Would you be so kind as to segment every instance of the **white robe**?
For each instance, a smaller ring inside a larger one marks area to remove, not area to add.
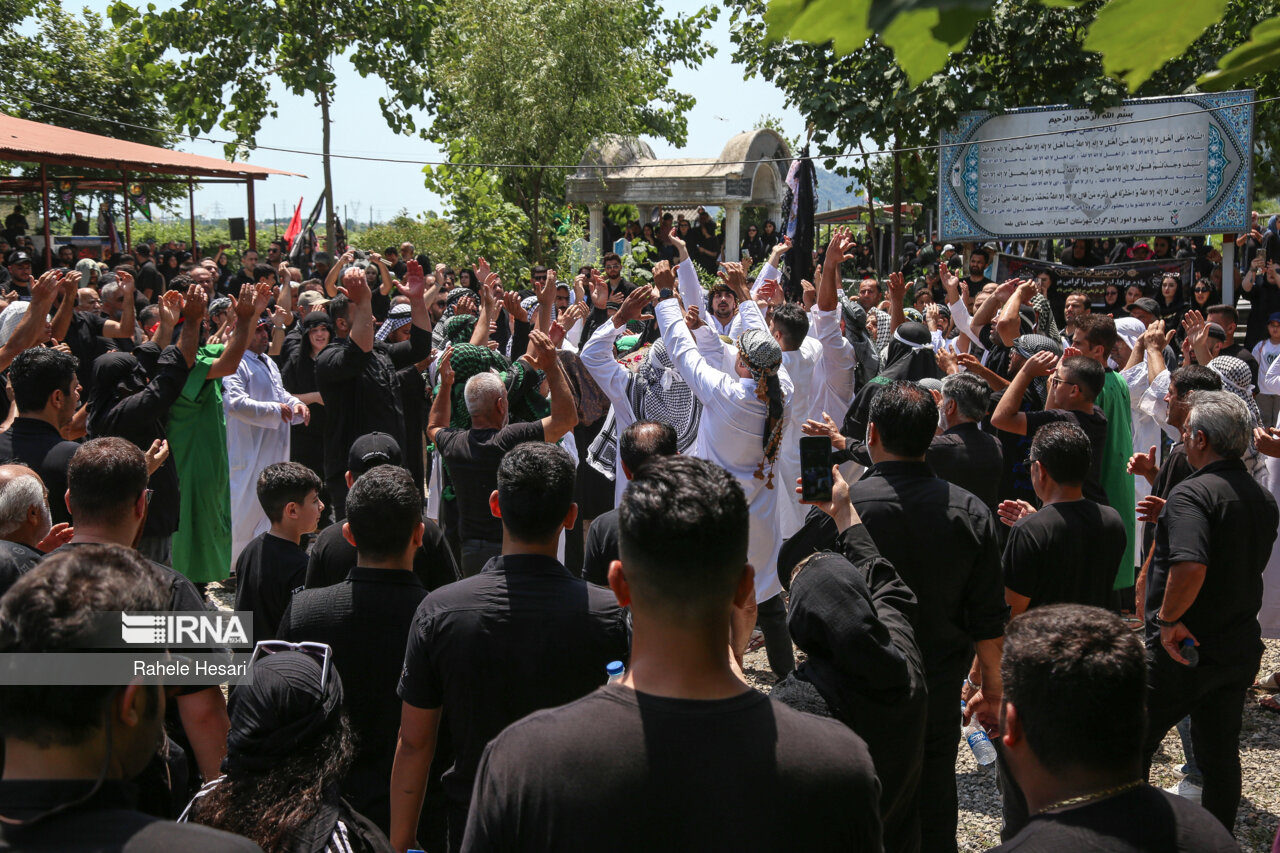
[[[1119,373],[1129,388],[1134,453],[1147,453],[1153,445],[1159,450],[1161,443],[1161,426],[1142,404],[1150,387],[1145,352],[1143,361]],[[1151,494],[1151,485],[1144,476],[1135,476],[1135,519],[1136,515],[1136,504]],[[1142,548],[1142,535],[1135,535],[1135,565],[1141,565],[1145,558]],[[1143,523],[1140,519],[1136,521],[1135,531],[1143,531]]]
[[[1259,621],[1262,631],[1262,637],[1270,639],[1280,638],[1280,537],[1273,544],[1271,554],[1263,576],[1264,583],[1262,605],[1259,615]],[[1280,394],[1280,358],[1276,358],[1259,378],[1260,392],[1266,394]],[[1273,495],[1280,503],[1280,458],[1264,457],[1269,476],[1269,486]]]
[[[246,352],[235,372],[223,379],[223,397],[230,468],[230,500],[232,524],[232,567],[245,546],[255,537],[269,529],[270,524],[257,498],[256,489],[257,480],[263,469],[272,464],[290,460],[290,423],[300,423],[302,419],[295,415],[288,421],[283,420],[280,405],[297,406],[300,401],[284,389],[278,369],[271,358]]]
[[[822,347],[822,353],[813,382],[812,403],[808,414],[796,416],[820,421],[824,412],[830,415],[837,424],[841,424],[853,401],[855,384],[856,351],[840,330],[841,310],[823,311],[815,308],[810,311],[810,335],[818,340]],[[865,468],[852,460],[840,465],[841,474],[847,482],[853,482],[861,476]]]
[[[729,375],[709,363],[698,349],[683,320],[678,304],[673,300],[664,300],[656,306],[655,313],[667,348],[673,362],[704,407],[697,437],[690,454],[719,464],[738,480],[746,495],[751,518],[747,558],[755,569],[757,602],[765,602],[782,590],[776,572],[777,555],[782,542],[777,525],[777,507],[783,484],[775,470],[772,488],[768,488],[768,465],[761,479],[755,476],[763,459],[763,437],[767,414],[766,405],[756,397],[756,380]],[[764,328],[764,321],[753,301],[740,306],[746,328]],[[784,369],[779,371],[779,378],[785,400],[791,397],[792,384]]]
[[[793,491],[801,470],[799,444],[803,432],[801,428],[806,418],[812,416],[815,394],[821,378],[819,372],[823,349],[816,338],[807,336],[799,349],[783,352],[783,365],[793,384],[793,392],[784,408],[785,414],[784,428],[776,466],[775,488],[783,487],[778,496],[778,525],[780,537],[784,540],[795,534],[803,525],[809,506],[799,504],[799,496]]]

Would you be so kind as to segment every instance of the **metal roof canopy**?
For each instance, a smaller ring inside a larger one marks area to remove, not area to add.
[[[189,194],[192,245],[195,246],[194,178],[231,179],[223,182],[245,182],[247,194],[249,247],[256,251],[256,219],[254,200],[254,182],[275,175],[306,177],[300,174],[244,163],[232,162],[31,121],[0,113],[0,161],[40,163],[39,190],[42,196],[46,263],[51,263],[51,241],[47,165],[115,170],[121,171],[121,185],[126,188],[131,183],[148,183],[148,179],[135,176],[131,182],[130,173],[143,172],[186,176]],[[132,248],[129,193],[123,192],[126,248]]]

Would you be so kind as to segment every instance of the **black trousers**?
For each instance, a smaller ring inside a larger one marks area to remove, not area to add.
[[[332,516],[334,523],[340,523],[345,520],[345,502],[348,490],[345,478],[345,472],[334,477],[330,477],[325,480],[325,485],[332,503]]]
[[[1194,668],[1175,662],[1162,647],[1148,649],[1148,731],[1143,753],[1144,769],[1148,776],[1152,759],[1165,734],[1185,716],[1190,715],[1193,752],[1203,778],[1202,806],[1216,817],[1229,831],[1233,830],[1241,792],[1241,767],[1239,747],[1244,701],[1260,664],[1261,652],[1245,654],[1241,662],[1224,665],[1202,664]]]
[[[783,596],[781,593],[758,605],[757,614],[757,623],[764,635],[766,655],[771,669],[779,681],[795,669],[794,649],[787,625],[787,611]]]
[[[949,675],[928,681],[928,712],[924,735],[924,748],[919,795],[920,800],[921,850],[931,853],[953,853],[957,852],[958,800],[956,777],[956,762],[961,738],[960,685],[964,678],[962,674],[958,676]]]

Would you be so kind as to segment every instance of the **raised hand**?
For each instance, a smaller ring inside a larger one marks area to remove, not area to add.
[[[183,306],[183,298],[181,293],[177,291],[168,291],[162,295],[157,305],[161,323],[170,327],[176,324],[182,316]]]
[[[826,436],[830,438],[833,449],[844,450],[847,446],[847,439],[840,431],[838,426],[827,412],[822,412],[822,421],[809,419],[800,427],[805,435]]]
[[[664,290],[675,291],[675,277],[673,272],[669,263],[665,261],[659,261],[654,267],[652,272],[653,280],[653,284],[659,291]]]
[[[442,387],[452,386],[455,376],[451,364],[451,359],[453,350],[450,346],[436,361],[437,375]]]
[[[483,257],[478,257],[475,262],[474,269],[477,280],[483,282],[487,280],[491,271],[490,263]]]
[[[848,227],[839,227],[834,232],[829,240],[825,256],[825,264],[830,265],[838,265],[845,262],[855,260],[856,256],[851,252],[854,242]]]
[[[907,290],[907,286],[905,278],[901,272],[892,272],[889,276],[889,284],[888,291],[891,298],[904,302]]]
[[[421,266],[415,258],[407,262],[404,283],[397,285],[398,291],[412,300],[422,298],[425,292],[427,283]]]
[[[251,304],[254,317],[260,316],[266,309],[272,298],[272,288],[269,284],[261,283],[254,286],[254,292]]]
[[[147,464],[148,476],[154,474],[164,463],[169,457],[170,453],[170,449],[166,440],[162,439],[154,439],[149,448],[144,455]]]
[[[800,503],[816,506],[835,521],[838,529],[842,532],[853,524],[858,522],[859,518],[849,499],[849,486],[840,473],[838,465],[832,465],[832,471],[833,483],[831,500],[822,502],[799,500]],[[795,491],[797,495],[802,495],[801,480],[797,478]]]
[[[557,279],[555,269],[548,269],[546,278],[541,284],[535,283],[535,290],[537,295],[537,299],[540,304],[544,304],[554,302],[556,291],[556,285]]]
[[[653,285],[643,285],[636,288],[627,296],[622,305],[613,315],[612,320],[616,327],[620,328],[630,321],[639,319],[644,308],[653,298],[656,292]],[[655,279],[657,270],[655,265]]]
[[[1147,453],[1139,453],[1132,455],[1128,463],[1127,471],[1131,476],[1154,476],[1158,468],[1156,460],[1157,447],[1152,445]]]
[[[207,306],[207,294],[203,286],[196,284],[191,284],[183,301],[182,310],[183,322],[199,324],[203,321]]]
[[[938,364],[945,374],[953,374],[959,372],[957,354],[948,349],[945,346],[935,352],[935,356]]]
[[[598,309],[606,309],[609,295],[609,287],[606,281],[597,275],[592,274],[590,282],[590,293],[593,306]]]
[[[1036,353],[1023,364],[1020,371],[1034,378],[1053,374],[1059,359],[1051,352],[1045,351]]]
[[[49,533],[35,546],[37,550],[43,553],[48,553],[70,542],[74,536],[74,528],[68,523],[63,522],[52,526]]]
[[[689,307],[685,313],[685,322],[687,327],[692,334],[696,329],[706,325],[701,316],[698,306],[694,305]]]
[[[474,315],[478,313],[477,304],[472,294],[468,294],[461,297],[455,305],[454,312],[455,315]]]
[[[342,285],[338,287],[339,292],[347,296],[351,303],[357,305],[370,304],[372,295],[365,272],[358,268],[353,267],[346,270],[342,276]]]
[[[816,303],[817,297],[817,291],[814,285],[808,280],[801,280],[802,294],[802,304],[806,310],[812,307]]]
[[[530,319],[527,311],[522,307],[520,298],[518,293],[511,291],[503,292],[502,299],[503,306],[507,313],[521,323],[529,323]]]
[[[527,356],[534,367],[546,373],[556,368],[557,359],[557,349],[547,334],[534,329],[530,334]]]

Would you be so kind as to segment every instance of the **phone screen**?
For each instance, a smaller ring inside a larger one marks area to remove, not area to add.
[[[827,436],[805,436],[800,438],[801,494],[802,500],[810,502],[823,502],[831,500],[833,484],[831,469],[831,439]]]
[[[1266,249],[1258,249],[1255,254],[1255,260],[1264,260],[1266,253]]]

